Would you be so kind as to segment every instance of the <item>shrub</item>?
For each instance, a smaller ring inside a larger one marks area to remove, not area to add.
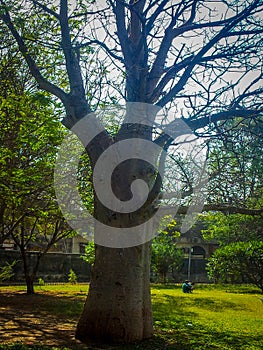
[[[68,275],[68,282],[72,284],[76,284],[77,282],[77,277],[75,273],[71,268]]]

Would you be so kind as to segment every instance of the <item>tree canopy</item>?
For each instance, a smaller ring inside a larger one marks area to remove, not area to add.
[[[100,100],[107,100],[109,94],[118,100],[123,99],[134,102],[144,102],[164,106],[176,100],[176,116],[190,119],[193,128],[204,127],[221,119],[225,120],[234,116],[246,117],[255,115],[262,111],[262,91],[261,82],[262,62],[260,53],[262,49],[262,33],[261,18],[262,4],[260,0],[240,2],[232,1],[214,3],[194,1],[178,1],[171,4],[167,1],[138,1],[134,2],[118,1],[104,1],[100,2],[78,1],[71,4],[66,0],[61,1],[55,6],[52,1],[27,0],[22,3],[14,1],[1,1],[1,18],[15,37],[16,41],[40,87],[51,92],[62,100],[68,109],[70,104],[69,98],[82,96],[86,113],[96,106]],[[44,64],[45,57],[49,58],[50,64]],[[101,78],[96,81],[93,73]],[[113,88],[118,77],[117,89]],[[69,118],[65,123],[71,125]],[[79,107],[84,108],[78,100]],[[88,95],[87,101],[85,90]]]
[[[263,130],[262,119],[260,116],[258,118],[246,120],[239,118],[233,121],[223,122],[216,136],[210,139],[209,146],[208,166],[211,179],[209,182],[209,195],[207,199],[207,203],[218,203],[226,206],[226,213],[228,205],[230,212],[238,212],[238,208],[243,209],[244,214],[254,214],[260,214],[262,205],[262,178],[263,174],[262,169],[262,134]]]
[[[33,282],[38,269],[40,258],[57,242],[61,239],[68,236],[72,231],[67,225],[58,208],[55,198],[53,183],[53,171],[57,149],[65,134],[65,130],[60,123],[58,115],[54,113],[54,107],[51,99],[43,92],[37,92],[32,81],[28,80],[28,73],[18,57],[9,51],[1,57],[0,68],[0,121],[1,125],[0,136],[1,143],[0,152],[0,192],[1,196],[0,203],[0,244],[7,239],[11,239],[20,251],[23,262],[25,277],[29,293],[33,293]],[[28,257],[27,252],[32,244],[39,253],[35,266],[31,266]]]

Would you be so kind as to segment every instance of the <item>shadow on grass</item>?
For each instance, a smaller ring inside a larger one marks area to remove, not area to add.
[[[209,290],[214,291],[212,290],[220,291],[220,290],[227,293],[242,294],[262,294],[262,291],[257,287],[253,285],[249,284],[239,284],[241,285],[233,284],[197,284],[198,291],[199,290]]]
[[[238,304],[229,300],[225,300],[217,298],[213,299],[213,297],[202,297],[200,296],[196,297],[196,293],[192,294],[174,296],[166,294],[159,295],[154,293],[151,294],[161,301],[160,308],[162,308],[162,303],[165,310],[169,303],[169,310],[175,309],[177,314],[181,313],[185,314],[185,307],[191,305],[191,307],[196,307],[204,310],[209,310],[215,312],[222,312],[229,309],[239,311],[245,311],[246,309],[244,305]]]
[[[232,302],[216,301],[205,298],[192,298],[168,295],[164,292],[153,299],[153,305],[155,336],[148,340],[136,344],[100,347],[85,346],[74,339],[74,330],[85,299],[85,294],[61,295],[42,293],[31,296],[19,293],[0,293],[0,335],[1,343],[13,343],[10,345],[0,345],[0,350],[43,350],[66,349],[84,349],[95,350],[99,349],[134,350],[222,350],[261,350],[263,346],[263,338],[259,336],[220,330],[212,325],[205,325],[199,321],[196,313],[188,310],[186,306],[190,303],[204,309],[219,308],[233,308]],[[19,341],[23,343],[14,343]]]
[[[136,347],[137,350],[152,349],[156,349],[160,350],[164,349],[185,350],[220,350],[224,349],[233,350],[261,350],[263,345],[263,340],[261,336],[251,336],[247,334],[241,334],[213,331],[211,329],[205,330],[195,325],[189,329],[185,329],[181,327],[178,329],[170,330],[170,332],[165,332],[162,334],[159,330],[153,341],[158,346],[151,347],[147,347],[147,342]],[[160,348],[157,344],[161,344]],[[135,349],[131,347],[130,350]],[[123,350],[126,348],[120,348]]]
[[[26,295],[25,293],[0,293],[0,335],[1,343],[10,343],[21,342],[25,344],[38,345],[44,344],[51,346],[56,346],[60,348],[69,347],[73,349],[82,349],[82,344],[74,339],[74,333],[78,318],[82,309],[84,299],[68,296],[61,296],[45,294]]]
[[[230,301],[224,300],[204,298],[198,298],[192,301],[192,305],[201,308],[205,310],[205,309],[216,312],[222,312],[225,310],[229,309],[236,310],[240,310],[244,311],[245,309],[244,305],[240,305],[236,303]]]

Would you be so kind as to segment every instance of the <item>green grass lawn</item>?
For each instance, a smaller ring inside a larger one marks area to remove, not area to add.
[[[248,293],[249,290],[241,289],[238,294],[234,288],[215,288],[207,285],[203,288],[197,287],[193,294],[182,294],[180,288],[152,288],[153,300],[154,322],[157,334],[163,334],[164,339],[169,343],[173,344],[172,349],[231,349],[250,350],[263,349],[263,305],[260,299],[260,294]]]
[[[163,286],[153,285],[152,290],[152,297],[155,335],[152,339],[139,344],[119,346],[115,349],[140,350],[152,349],[157,350],[169,349],[180,350],[204,350],[208,349],[229,350],[263,350],[263,310],[262,295],[259,290],[251,286],[229,286],[197,285],[193,294],[182,294],[180,286],[176,285]],[[37,287],[35,291],[56,298],[56,302],[51,304],[47,299],[43,306],[47,312],[55,316],[77,319],[86,296],[87,286],[78,284],[74,285],[60,285]],[[25,350],[30,348],[20,344],[13,344],[8,347],[0,344],[0,349]],[[13,291],[21,290],[21,287],[8,288]],[[34,347],[35,350],[41,347]]]

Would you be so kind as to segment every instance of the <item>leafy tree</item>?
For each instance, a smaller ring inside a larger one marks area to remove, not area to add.
[[[33,283],[42,257],[56,242],[72,233],[61,214],[55,201],[53,185],[53,168],[56,155],[56,148],[65,134],[57,115],[54,114],[52,100],[44,93],[35,92],[34,85],[30,85],[33,92],[29,92],[30,81],[26,87],[24,82],[27,76],[27,72],[20,69],[18,57],[5,55],[2,59],[0,70],[0,121],[2,126],[0,132],[1,145],[0,152],[1,157],[0,168],[0,191],[1,195],[0,204],[0,242],[11,237],[21,253],[28,294],[34,293]],[[34,265],[29,256],[29,250],[38,250]]]
[[[228,214],[218,213],[210,212],[212,213],[207,213],[200,216],[201,220],[206,223],[207,229],[202,231],[204,238],[208,239],[216,239],[221,246],[227,245],[231,243],[240,242],[240,241],[247,242],[255,240],[262,240],[263,234],[262,220],[261,216],[254,216],[242,214]]]
[[[49,92],[62,101],[66,113],[63,123],[69,130],[89,113],[89,121],[96,130],[102,130],[86,147],[93,172],[99,156],[112,145],[120,141],[134,138],[152,141],[167,151],[172,144],[171,137],[164,132],[159,136],[155,126],[155,117],[161,106],[172,110],[176,120],[165,120],[173,126],[181,119],[198,135],[210,135],[215,133],[218,122],[234,118],[258,118],[262,112],[262,91],[260,84],[262,77],[262,61],[260,55],[262,48],[261,0],[248,0],[244,2],[221,1],[216,8],[213,3],[192,0],[175,2],[163,1],[159,2],[147,0],[131,1],[109,0],[104,2],[76,1],[70,5],[67,0],[62,0],[56,5],[50,0],[41,1],[35,0],[18,1],[0,0],[0,18],[12,34],[40,88]],[[150,244],[146,243],[132,248],[111,248],[97,245],[91,286],[85,307],[77,327],[76,337],[84,342],[94,341],[103,342],[131,342],[150,337],[153,333],[149,278],[150,266]],[[160,180],[152,166],[136,159],[120,166],[113,177],[111,185],[116,196],[124,202],[131,198],[130,186],[134,179],[143,179],[151,190],[144,206],[132,215],[113,211],[103,206],[94,191],[94,216],[110,227],[122,228],[137,225],[151,217],[155,211],[162,187]],[[114,135],[106,130],[93,112],[97,106],[123,100],[129,102],[127,112]],[[147,118],[147,124],[129,123],[130,111]],[[153,158],[153,163],[162,168],[166,157],[162,151]],[[190,195],[195,192],[190,187]]]
[[[1,192],[0,213],[1,241],[11,234],[23,219],[33,213],[34,204],[39,203],[48,193],[52,179],[52,171],[56,153],[56,147],[60,142],[64,134],[60,125],[59,121],[51,118],[54,114],[50,99],[44,94],[26,92],[23,80],[22,72],[19,72],[19,59],[13,59],[10,61],[2,61],[0,71],[0,96],[1,110],[0,119],[2,127],[0,132],[1,144],[0,150],[1,154],[0,174],[1,180],[0,190]]]
[[[221,213],[213,213],[206,215],[202,215],[208,227],[203,233],[204,237],[210,239],[215,239],[220,243],[220,248],[215,251],[209,260],[207,268],[208,272],[210,278],[217,282],[239,282],[246,281],[254,284],[262,289],[262,244],[263,240],[262,221],[262,216],[256,216],[237,214],[226,215]]]
[[[248,282],[253,284],[260,288],[263,293],[263,278],[262,274],[263,264],[263,241],[250,241],[248,242],[238,242],[227,245],[215,251],[213,255],[209,260],[208,266],[207,266],[209,277],[216,282],[229,282],[233,283],[244,282]]]
[[[203,231],[204,236],[209,239],[215,239],[219,242],[220,247],[209,260],[208,269],[210,277],[216,281],[234,282],[247,281],[253,283],[261,288],[261,262],[260,253],[262,238],[262,176],[262,135],[263,129],[262,118],[244,120],[238,118],[223,123],[218,130],[218,137],[210,141],[210,155],[208,161],[211,173],[215,175],[209,184],[210,189],[209,202],[218,202],[216,209],[222,209],[225,214],[212,212],[203,216],[209,228]],[[250,254],[254,254],[255,261],[251,259]]]
[[[151,264],[153,271],[157,272],[159,276],[162,283],[166,283],[167,274],[175,269],[177,270],[181,267],[183,259],[183,254],[181,250],[177,248],[174,238],[179,235],[175,233],[170,233],[166,231],[162,231],[152,242],[152,257]]]

